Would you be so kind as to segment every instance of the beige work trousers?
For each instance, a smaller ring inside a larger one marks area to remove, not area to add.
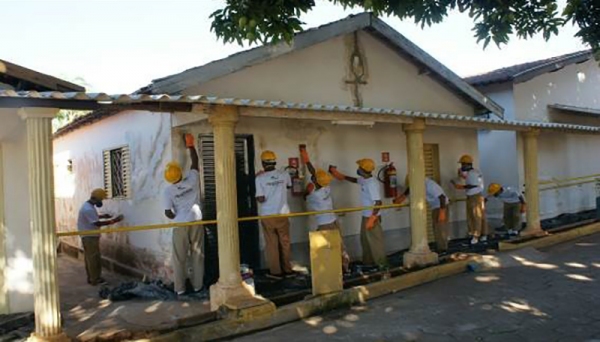
[[[504,225],[507,230],[513,230],[520,231],[522,227],[522,221],[520,209],[521,207],[521,203],[504,203],[504,210],[503,217]]]
[[[340,232],[341,240],[342,260],[342,264],[344,272],[347,273],[349,269],[350,259],[345,247],[341,230],[341,226],[337,220],[329,224],[319,225],[317,229],[319,231],[332,230],[336,230]]]
[[[469,235],[479,238],[481,236],[485,236],[489,235],[489,231],[485,211],[485,198],[480,194],[476,194],[478,195],[467,196],[467,219]]]
[[[445,222],[441,222],[439,219],[439,213],[441,209],[432,209],[432,221],[437,250],[439,252],[446,251],[448,248],[448,220]]]
[[[369,218],[367,217],[362,217],[360,236],[363,255],[363,264],[368,265],[375,265],[386,264],[387,260],[383,235],[383,231],[381,225],[381,218],[378,219],[371,231],[367,230],[366,225]]]
[[[203,248],[204,240],[204,228],[200,225],[179,228],[174,228],[172,237],[173,249],[174,292],[184,292],[186,289],[186,280],[188,276],[187,259],[189,254],[191,259],[192,271],[191,282],[195,290],[199,290],[203,287],[204,273],[204,252]]]
[[[84,237],[81,239],[83,247],[84,253],[85,268],[87,276],[87,281],[89,284],[96,285],[99,280],[100,280],[102,272],[101,256],[100,249],[99,245],[100,237],[93,236],[91,237]]]
[[[279,275],[292,273],[292,267],[290,261],[290,238],[289,233],[290,223],[288,218],[268,218],[261,220],[265,242],[267,263],[271,274],[275,275]]]

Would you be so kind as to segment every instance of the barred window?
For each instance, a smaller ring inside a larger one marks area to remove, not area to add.
[[[130,195],[130,156],[129,147],[128,146],[103,151],[104,173],[104,189],[106,190],[108,198],[128,198]]]

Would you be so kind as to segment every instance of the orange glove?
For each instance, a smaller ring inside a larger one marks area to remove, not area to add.
[[[454,189],[463,190],[465,189],[465,186],[461,184],[457,184],[454,180],[451,181],[452,185],[456,188]]]
[[[300,145],[300,153],[302,162],[306,165],[306,164],[310,163],[309,157],[308,153],[306,149],[306,145]]]
[[[336,179],[344,181],[346,176],[337,170],[337,167],[329,165],[329,171]]]
[[[184,134],[185,144],[187,148],[191,148],[195,147],[194,140],[194,138],[192,134]]]
[[[306,193],[307,195],[311,193],[315,190],[315,186],[314,183],[311,182],[310,184],[309,182],[306,188]]]
[[[375,224],[378,220],[378,216],[374,215],[373,215],[371,216],[370,216],[366,223],[366,229],[367,231],[371,231],[374,228]]]
[[[446,208],[440,208],[438,216],[438,221],[441,223],[445,223],[448,221],[447,210]]]
[[[522,203],[520,207],[520,213],[526,213],[526,209],[527,207],[525,203]]]
[[[406,200],[406,196],[403,194],[401,195],[400,195],[395,198],[394,197],[393,203],[396,204],[401,204]]]

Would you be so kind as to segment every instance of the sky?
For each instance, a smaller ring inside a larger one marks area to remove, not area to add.
[[[210,30],[209,14],[224,5],[225,0],[0,0],[0,26],[3,32],[0,44],[0,58],[38,71],[69,80],[80,78],[85,80],[88,91],[111,93],[130,93],[148,84],[154,79],[163,77],[222,58],[248,48],[233,44],[223,45]],[[546,43],[540,35],[526,41],[513,37],[510,43],[499,49],[491,43],[484,51],[482,44],[477,44],[472,32],[473,22],[468,16],[457,12],[451,14],[443,23],[422,29],[409,20],[403,22],[396,18],[381,18],[386,22],[459,75],[468,76],[494,69],[580,50],[587,48],[574,36],[576,29],[569,24],[559,34]],[[347,11],[324,0],[318,0],[315,10],[302,17],[306,28],[318,26],[360,11]]]

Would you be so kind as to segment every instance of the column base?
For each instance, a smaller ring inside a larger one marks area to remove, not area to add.
[[[227,287],[217,283],[210,287],[210,301],[212,311],[218,311],[220,316],[223,317],[245,320],[252,320],[258,317],[269,315],[273,313],[276,309],[275,305],[270,301],[260,296],[256,296],[253,288],[243,281],[239,286],[231,287]]]
[[[48,337],[43,337],[36,335],[38,334],[32,333],[30,336],[27,340],[27,342],[70,342],[71,340],[64,332],[57,335],[52,336]]]
[[[403,258],[403,263],[404,267],[410,269],[410,268],[421,267],[437,264],[439,263],[438,254],[434,252],[429,251],[429,252],[420,253],[408,251],[408,252],[404,253]]]
[[[519,234],[520,237],[540,237],[548,235],[549,234],[545,231],[540,228],[542,227],[529,228],[529,227],[521,231]]]

